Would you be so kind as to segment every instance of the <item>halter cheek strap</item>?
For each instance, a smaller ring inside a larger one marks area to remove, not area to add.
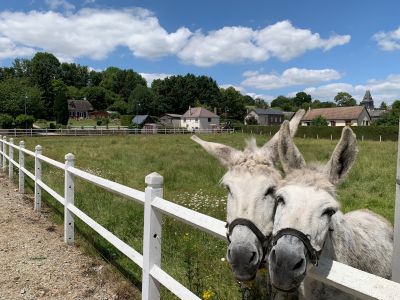
[[[286,228],[279,230],[271,239],[268,253],[274,245],[275,246],[278,240],[282,237],[287,235],[294,236],[301,240],[304,245],[305,246],[310,257],[310,259],[311,263],[317,266],[318,265],[318,261],[322,251],[323,247],[319,250],[317,250],[311,245],[310,236],[305,234],[302,232],[298,230],[291,228]]]
[[[261,244],[262,246],[263,253],[262,258],[262,262],[263,262],[266,255],[270,238],[270,236],[268,236],[264,235],[261,231],[254,223],[247,219],[242,218],[238,218],[229,223],[226,224],[227,232],[227,239],[229,243],[231,242],[230,237],[234,228],[238,225],[241,225],[246,227],[250,229],[255,235]]]

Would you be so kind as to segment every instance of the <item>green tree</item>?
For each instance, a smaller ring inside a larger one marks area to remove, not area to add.
[[[387,104],[383,101],[380,106],[380,110],[388,110],[388,108]]]
[[[243,97],[240,92],[233,88],[234,87],[230,87],[226,89],[220,89],[221,96],[220,113],[225,113],[227,117],[243,121],[244,117],[246,113],[246,110]]]
[[[14,124],[14,120],[12,116],[8,114],[0,114],[0,128],[5,129],[7,129],[12,128]]]
[[[52,80],[60,78],[60,63],[56,57],[52,54],[48,53],[38,52],[32,59],[30,65],[30,74],[32,83],[38,86],[42,93],[42,97],[44,101],[47,116],[50,120],[54,115],[54,95],[52,87]]]
[[[19,79],[11,78],[0,82],[0,113],[10,114],[14,117],[20,114],[25,114],[25,106],[27,114],[35,116],[37,118],[41,118],[45,116],[45,111],[43,100],[41,96],[41,92],[39,88],[30,86],[28,80],[24,79]]]
[[[304,92],[298,92],[295,97],[294,97],[292,101],[293,101],[294,106],[299,107],[303,107],[304,104],[309,104],[306,106],[307,108],[312,101],[311,95],[308,94]]]
[[[293,99],[280,95],[271,102],[271,107],[279,107],[283,109],[285,111],[290,111],[294,110],[294,106]]]
[[[67,86],[73,86],[79,89],[84,87],[88,85],[89,79],[89,74],[88,67],[73,63],[62,63],[60,67],[60,77]]]
[[[54,112],[56,123],[64,125],[68,124],[69,115],[67,98],[66,94],[67,92],[67,88],[65,84],[62,80],[58,79],[55,79],[52,84],[55,96],[54,107]]]
[[[349,93],[345,92],[339,92],[334,98],[334,99],[338,106],[355,106],[357,105],[356,101]]]
[[[256,117],[252,115],[247,118],[246,119],[246,124],[249,125],[258,125],[258,122],[256,118],[254,118]]]
[[[327,119],[322,116],[319,116],[315,118],[311,121],[311,125],[314,126],[328,126],[328,122]]]
[[[154,94],[151,89],[147,88],[147,86],[137,85],[135,89],[131,93],[128,104],[128,113],[137,114],[146,114],[155,115],[157,114],[156,109],[157,111]]]

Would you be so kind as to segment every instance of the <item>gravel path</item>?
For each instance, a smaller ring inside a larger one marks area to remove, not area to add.
[[[34,213],[32,200],[19,194],[13,185],[0,172],[0,300],[19,299],[140,299],[140,293],[102,261],[84,254],[78,247],[63,244],[62,229],[48,220],[46,210],[41,214]]]

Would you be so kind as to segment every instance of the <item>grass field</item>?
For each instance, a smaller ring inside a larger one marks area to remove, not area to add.
[[[210,156],[187,136],[138,135],[125,137],[101,137],[59,138],[55,137],[29,138],[25,140],[29,149],[33,149],[37,143],[43,146],[43,154],[60,161],[64,161],[64,155],[69,152],[76,154],[76,166],[100,176],[141,190],[145,188],[144,177],[155,170],[164,176],[164,198],[225,221],[226,192],[217,184],[224,173],[224,169]],[[228,264],[224,260],[226,247],[225,243],[169,218],[163,218],[162,264],[164,269],[200,296],[212,295],[209,299],[241,299],[239,288],[232,278]],[[348,178],[338,189],[338,196],[344,212],[360,208],[368,208],[382,215],[393,223],[397,142],[359,142],[359,156]],[[142,246],[143,206],[121,198],[78,180],[75,186],[77,206],[116,235],[141,252]],[[79,232],[94,244],[103,257],[111,261],[131,279],[135,284],[140,285],[141,270],[83,224],[78,221],[76,226]],[[307,160],[327,161],[337,142],[328,140],[296,139],[296,143]],[[242,149],[249,134],[232,134],[230,135],[204,135],[203,139],[219,142]],[[63,194],[63,172],[47,166],[43,166],[44,182]],[[44,195],[46,201],[61,213],[63,209],[47,195]],[[162,299],[174,299],[168,292],[163,291]],[[263,143],[265,138],[261,136],[256,136],[259,146]],[[29,159],[27,162],[33,170],[33,160]]]

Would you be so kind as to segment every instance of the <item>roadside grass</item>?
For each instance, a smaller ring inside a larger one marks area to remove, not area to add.
[[[225,171],[214,158],[210,156],[198,145],[190,140],[188,135],[138,135],[136,136],[92,137],[39,137],[25,139],[27,148],[32,150],[37,143],[43,146],[43,154],[59,161],[64,161],[64,155],[70,152],[76,154],[76,166],[89,172],[140,190],[145,188],[144,179],[147,174],[155,171],[164,176],[164,198],[225,221],[226,193],[218,183]],[[233,280],[228,264],[224,260],[226,247],[226,243],[165,216],[163,220],[162,253],[162,264],[164,269],[174,277],[201,297],[205,294],[213,294],[212,299],[242,299],[237,283]],[[396,158],[396,142],[365,142],[359,142],[359,156],[347,180],[338,187],[338,195],[344,212],[362,208],[369,208],[393,222],[395,186]],[[75,202],[78,207],[102,225],[140,252],[142,248],[143,220],[143,206],[134,202],[114,195],[78,179],[75,185]],[[140,287],[141,270],[84,224],[77,219],[76,226],[79,233],[93,244],[103,257],[111,262],[138,287]],[[338,141],[306,139],[299,138],[295,141],[307,161],[327,161]],[[203,139],[226,144],[243,150],[249,135],[239,133],[227,135],[202,135]],[[43,181],[63,195],[64,173],[43,163]],[[55,219],[62,223],[62,206],[43,191],[44,200],[56,210]],[[163,290],[162,299],[175,299],[169,292]],[[267,137],[256,135],[258,145],[262,145]],[[27,159],[28,168],[33,172],[33,159]],[[32,187],[32,183],[27,179],[27,183]]]

